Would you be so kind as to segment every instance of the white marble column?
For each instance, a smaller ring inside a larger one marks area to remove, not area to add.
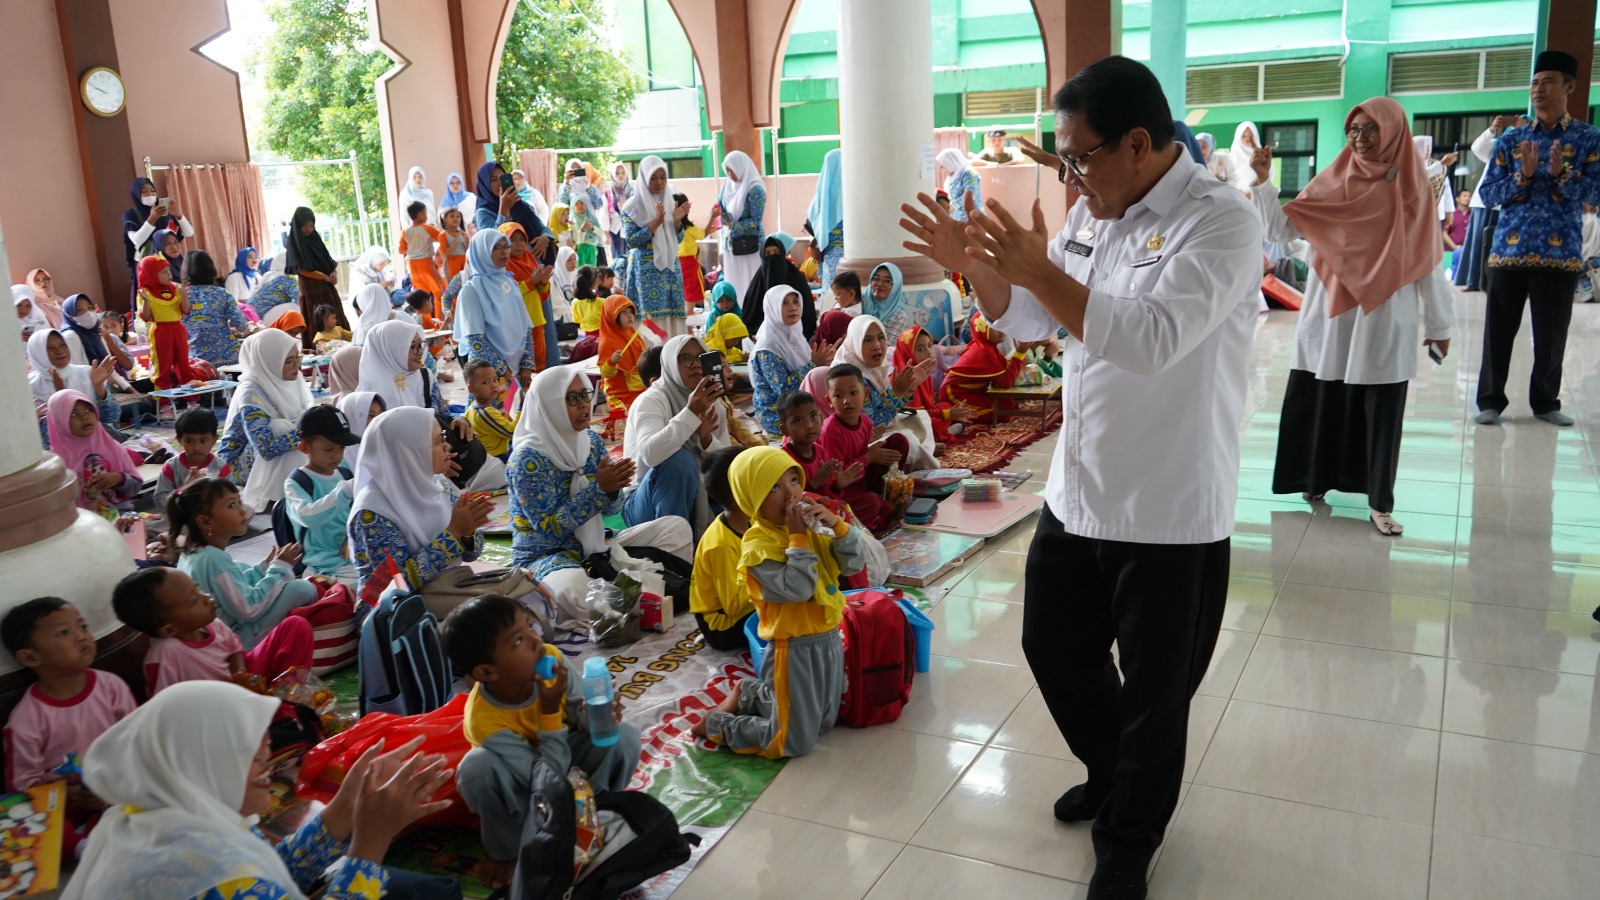
[[[109,521],[75,507],[76,483],[57,457],[43,450],[18,332],[7,329],[0,339],[0,585],[0,616],[17,604],[42,596],[59,596],[72,602],[80,609],[97,638],[103,638],[122,628],[111,608],[111,591],[118,580],[133,568],[129,547]],[[21,668],[8,653],[0,648],[0,690],[6,677]],[[2,233],[0,234],[0,272],[11,272]]]

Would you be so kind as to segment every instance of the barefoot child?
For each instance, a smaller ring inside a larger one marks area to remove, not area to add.
[[[180,414],[175,424],[175,437],[184,452],[164,463],[154,491],[154,501],[157,509],[164,509],[169,498],[191,481],[206,477],[228,479],[231,474],[231,467],[212,452],[218,438],[218,422],[212,410],[202,407],[191,407]]]
[[[581,676],[573,672],[561,651],[545,643],[529,612],[522,602],[496,594],[471,598],[452,610],[440,627],[443,647],[457,671],[471,676],[475,682],[464,709],[463,730],[471,747],[456,769],[456,783],[464,801],[481,818],[481,833],[487,858],[479,869],[482,882],[495,889],[508,885],[517,863],[532,786],[527,778],[535,760],[544,759],[563,776],[574,765],[584,772],[596,792],[625,790],[640,758],[641,742],[638,728],[621,721],[621,702],[612,704],[618,730],[616,742],[601,748],[590,740]],[[543,660],[549,657],[552,675],[543,678],[537,672]]]
[[[309,620],[292,615],[267,635],[247,654],[238,638],[217,616],[217,604],[182,569],[162,566],[140,569],[122,579],[113,591],[112,606],[119,620],[152,638],[144,662],[148,696],[153,696],[167,686],[192,679],[248,682],[252,674],[270,679],[292,667],[310,669],[315,638]]]
[[[835,476],[836,495],[849,504],[855,515],[874,535],[881,536],[893,527],[897,519],[895,508],[882,498],[884,476],[889,467],[899,462],[910,448],[905,434],[894,433],[881,440],[873,441],[873,423],[862,413],[868,397],[861,369],[849,364],[839,364],[829,369],[827,382],[833,411],[822,427],[820,442],[823,454],[839,461],[846,469]],[[859,464],[863,470],[860,481],[852,481],[849,474]]]
[[[487,453],[498,458],[503,462],[507,461],[520,410],[516,416],[507,415],[502,409],[505,384],[496,372],[493,364],[485,360],[470,360],[464,367],[467,391],[473,400],[463,415]]]
[[[777,758],[805,755],[836,719],[844,686],[843,649],[838,630],[843,608],[840,577],[863,570],[862,544],[858,532],[824,507],[803,498],[803,476],[797,463],[779,448],[757,447],[742,451],[730,466],[729,478],[735,502],[752,520],[742,542],[741,568],[760,623],[759,636],[772,642],[763,661],[760,681],[741,680],[727,699],[693,727],[695,731],[738,752]],[[834,538],[814,532],[813,524],[833,529]]]
[[[724,509],[702,535],[696,548],[690,587],[689,604],[707,644],[716,649],[737,651],[746,647],[744,628],[748,617],[754,613],[748,589],[739,567],[744,533],[750,528],[750,519],[738,506],[732,495],[728,472],[733,460],[746,448],[735,446],[718,449],[707,456],[703,465],[706,493]]]

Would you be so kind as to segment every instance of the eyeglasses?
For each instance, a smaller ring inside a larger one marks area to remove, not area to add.
[[[691,365],[698,361],[698,356],[690,354],[680,355],[677,358],[678,365],[686,367]]]
[[[1361,137],[1371,141],[1378,135],[1380,129],[1378,123],[1370,123],[1364,126],[1353,126],[1346,129],[1345,133],[1348,141],[1354,141]]]
[[[1058,153],[1063,165],[1058,170],[1058,179],[1061,183],[1065,183],[1066,173],[1069,168],[1079,178],[1085,177],[1086,173],[1082,167],[1084,161],[1107,146],[1109,139],[1102,142],[1079,156],[1071,157]]]
[[[591,404],[595,393],[591,388],[586,390],[570,392],[565,395],[565,402],[568,407],[577,407]]]
[[[422,343],[419,341],[411,343],[409,350],[412,355],[418,355],[422,353],[424,348]]]

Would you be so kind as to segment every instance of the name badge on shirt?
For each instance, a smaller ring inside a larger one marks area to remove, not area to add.
[[[1071,253],[1084,257],[1089,257],[1092,253],[1093,248],[1087,244],[1081,243],[1075,240],[1067,240],[1065,246],[1066,250]]]

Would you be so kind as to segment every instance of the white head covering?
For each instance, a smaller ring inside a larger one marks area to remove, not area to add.
[[[588,384],[579,367],[568,365],[548,368],[534,377],[513,435],[514,449],[531,448],[547,459],[561,472],[571,473],[568,497],[578,496],[591,482],[582,472],[593,449],[589,430],[574,431],[566,410],[565,396],[574,380]],[[576,534],[586,556],[605,549],[603,517],[597,514],[578,527]]]
[[[666,163],[659,156],[648,156],[641,161],[637,184],[622,210],[636,225],[643,227],[656,217],[658,204],[664,204],[665,215],[661,224],[654,232],[652,242],[654,266],[662,272],[678,267],[677,254],[678,240],[674,223],[675,208],[674,191],[669,179],[662,194],[651,194],[649,182],[657,170],[666,171]]]
[[[33,289],[26,285],[12,285],[11,290],[13,295],[14,307],[26,300],[32,304],[29,315],[18,319],[19,332],[31,332],[49,328],[49,322],[37,305],[32,303],[35,293]]]
[[[372,246],[352,263],[357,273],[363,276],[370,282],[377,282],[382,281],[387,277],[376,269],[377,264],[390,261],[390,256],[382,246]],[[278,264],[278,260],[276,257],[273,262],[275,268]]]
[[[404,184],[398,194],[399,202],[398,206],[402,213],[411,202],[421,202],[425,205],[427,212],[427,220],[432,221],[436,218],[434,194],[428,187],[417,188],[413,183],[413,178],[418,174],[423,174],[425,180],[425,171],[420,167],[414,166],[409,170]]]
[[[937,154],[937,162],[950,173],[945,182],[947,190],[957,177],[970,168],[967,154],[958,148],[946,148]]]
[[[89,746],[83,760],[84,784],[110,805],[93,832],[75,874],[62,895],[70,900],[113,896],[135,900],[160,900],[196,896],[228,880],[253,876],[274,882],[297,900],[304,900],[289,870],[272,846],[247,828],[254,821],[239,814],[253,760],[280,702],[226,682],[201,680],[171,685],[107,730]]]
[[[409,358],[411,343],[422,336],[423,328],[413,322],[396,320],[377,325],[368,334],[361,358],[358,391],[375,393],[383,398],[388,409],[403,407],[427,407],[428,399],[424,391],[424,377],[422,369],[409,370]]]
[[[888,331],[876,317],[863,314],[852,319],[834,358],[834,364],[851,364],[861,369],[865,377],[880,391],[888,392],[889,380],[893,370],[892,358],[893,342],[887,342]],[[869,329],[875,324],[886,337],[886,350],[882,364],[870,368],[864,360],[863,343]]]
[[[799,294],[794,288],[787,285],[779,285],[769,289],[762,298],[764,317],[758,332],[752,354],[765,350],[779,355],[792,371],[802,371],[812,359],[812,351],[804,335],[803,322],[798,321],[792,325],[785,325],[782,319],[782,305],[788,294]]]
[[[298,371],[292,380],[282,378],[282,369],[289,356],[300,352],[301,340],[279,329],[265,329],[247,337],[241,345],[240,354],[241,374],[238,387],[232,398],[226,422],[231,423],[244,405],[250,403],[272,411],[274,419],[286,420],[292,429],[302,413],[313,404],[310,388]]]
[[[368,425],[373,400],[379,396],[374,392],[368,391],[356,391],[344,395],[337,403],[338,408],[345,416],[352,433],[359,437],[363,435]],[[360,443],[345,448],[345,462],[353,471],[359,462]]]
[[[570,299],[573,295],[575,285],[576,271],[568,271],[566,267],[567,261],[576,260],[577,253],[572,247],[562,246],[558,250],[553,269],[553,279],[563,291],[565,296]]]
[[[86,366],[70,364],[56,369],[50,364],[47,345],[50,335],[60,336],[58,332],[46,328],[35,332],[30,336],[26,345],[26,355],[31,367],[29,374],[30,390],[36,402],[45,404],[56,391],[50,372],[54,369],[60,374],[65,388],[76,390],[93,399],[95,394],[89,372]]]
[[[363,436],[364,451],[360,455],[355,475],[353,511],[366,510],[379,514],[398,526],[405,535],[409,547],[416,550],[427,546],[448,527],[454,501],[452,493],[436,475],[432,467],[433,441],[440,427],[430,410],[416,407],[391,408],[370,425]]]
[[[381,284],[373,283],[361,288],[353,300],[358,309],[358,317],[354,324],[352,342],[357,346],[363,346],[368,332],[390,319],[393,311],[390,295]]]
[[[724,170],[731,170],[738,179],[737,183],[730,178],[723,183],[718,200],[729,219],[740,219],[744,214],[746,198],[752,186],[760,183],[761,176],[751,157],[743,151],[736,150],[727,154],[723,164]]]
[[[1260,148],[1261,142],[1259,131],[1253,122],[1246,121],[1239,124],[1236,129],[1232,145],[1228,151],[1234,166],[1250,170],[1252,163],[1254,151]],[[1242,142],[1247,133],[1253,141],[1253,146],[1248,147]]]

